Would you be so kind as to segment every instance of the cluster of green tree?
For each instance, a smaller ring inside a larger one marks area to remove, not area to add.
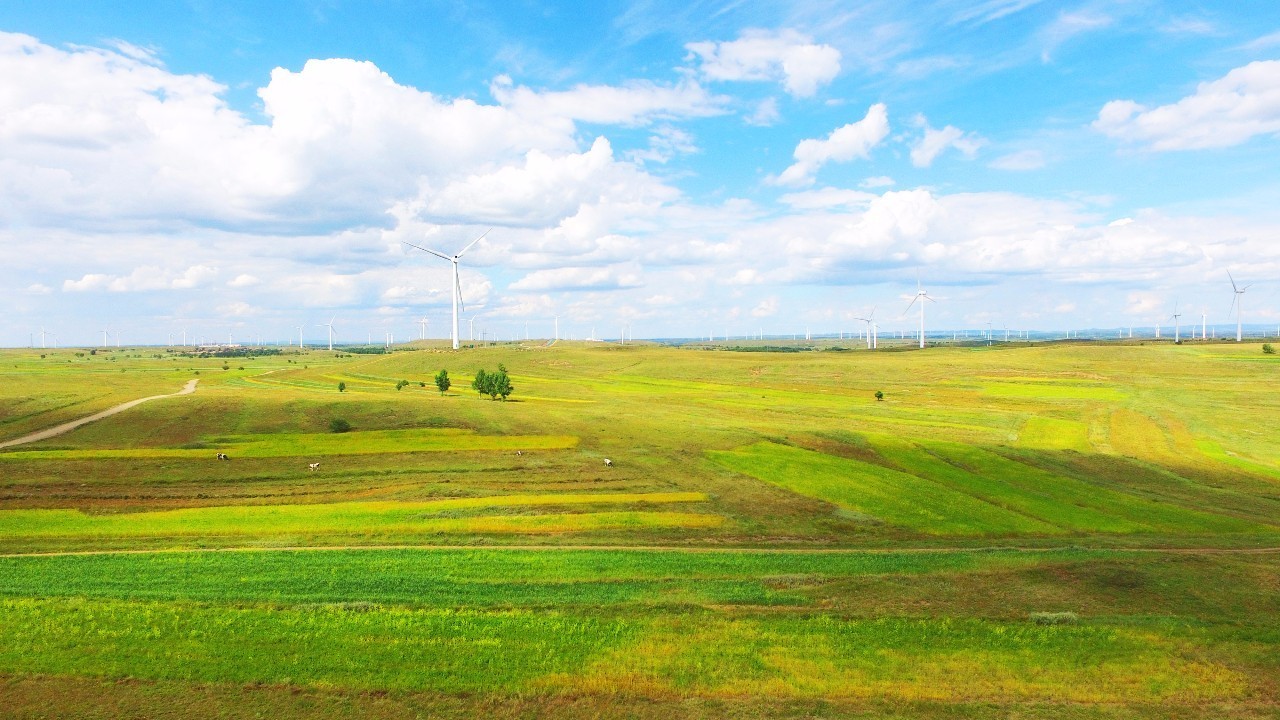
[[[351,354],[385,354],[389,351],[383,346],[344,346],[335,348],[335,350]]]
[[[224,358],[273,356],[283,354],[281,350],[276,348],[228,348],[201,350],[193,352],[182,352],[177,354],[183,357],[215,357]]]
[[[497,372],[489,373],[481,368],[470,386],[481,395],[489,395],[492,400],[500,397],[505,401],[514,389],[504,365],[499,364]]]

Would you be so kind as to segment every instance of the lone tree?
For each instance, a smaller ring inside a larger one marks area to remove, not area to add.
[[[434,377],[435,384],[441,395],[448,391],[451,385],[451,381],[446,370],[442,369]]]
[[[345,392],[346,386],[345,382],[340,381],[337,386],[339,392]]]
[[[471,385],[472,389],[476,391],[482,396],[487,393],[488,383],[488,374],[482,369],[477,372],[477,373]]]

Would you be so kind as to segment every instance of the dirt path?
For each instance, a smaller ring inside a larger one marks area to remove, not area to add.
[[[860,554],[956,554],[986,552],[995,550],[1031,553],[1049,553],[1062,550],[1074,550],[1121,553],[1186,555],[1251,555],[1280,554],[1280,547],[1226,548],[1201,547],[1163,548],[1126,548],[1073,546],[1069,548],[1022,547],[855,548],[775,548],[680,546],[576,545],[498,545],[488,546],[466,545],[342,545],[338,546],[307,546],[192,548],[167,548],[0,553],[0,559],[42,557],[113,555],[148,555],[198,553],[376,551],[399,550],[496,551],[534,551],[557,552],[606,551],[693,553],[707,553],[732,552],[758,554],[829,554],[833,555]]]
[[[11,440],[0,442],[0,449],[38,441],[64,434],[81,426],[113,415],[143,403],[158,399],[190,394],[195,391],[199,379],[190,379],[180,391],[171,394],[151,396],[126,402],[95,414]]]

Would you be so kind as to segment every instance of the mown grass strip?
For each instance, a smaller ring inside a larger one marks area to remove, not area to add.
[[[1155,630],[1091,625],[1057,626],[952,618],[848,620],[829,616],[599,615],[591,613],[390,608],[376,605],[289,607],[253,607],[59,598],[0,600],[0,673],[78,675],[243,684],[253,683],[450,693],[656,696],[838,698],[884,697],[905,700],[945,700],[1114,702],[1197,701],[1241,698],[1249,691],[1245,677],[1219,664],[1196,658],[1195,648]]]
[[[568,435],[481,435],[469,430],[444,428],[432,429],[361,431],[342,433],[286,433],[210,438],[203,448],[132,448],[33,450],[0,453],[0,459],[25,460],[101,459],[114,458],[192,458],[209,457],[212,452],[221,451],[233,456],[246,458],[307,457],[425,452],[545,450],[567,449],[577,446],[578,437]]]
[[[0,594],[17,597],[77,596],[128,599],[249,602],[373,602],[445,607],[466,607],[648,604],[679,601],[696,603],[807,604],[807,595],[774,589],[775,582],[791,587],[833,579],[871,576],[977,572],[1032,566],[1044,562],[1090,561],[1114,556],[1106,551],[980,551],[960,553],[834,553],[712,551],[443,549],[281,550],[9,557],[0,559]]]
[[[0,511],[0,534],[6,541],[42,538],[66,538],[289,535],[298,534],[370,533],[565,532],[607,528],[648,527],[715,527],[723,524],[724,517],[697,513],[623,512],[441,518],[432,516],[455,510],[594,505],[633,505],[702,502],[708,497],[700,493],[622,493],[513,495],[414,502],[347,502],[309,505],[223,506],[92,516],[76,510],[60,509],[15,510]]]

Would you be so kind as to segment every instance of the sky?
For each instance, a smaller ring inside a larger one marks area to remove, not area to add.
[[[490,338],[551,337],[557,315],[562,337],[643,338],[855,332],[873,311],[883,333],[914,327],[917,286],[930,293],[926,322],[931,330],[1002,328],[1053,331],[1181,323],[1233,324],[1231,275],[1241,287],[1244,323],[1280,326],[1280,3],[1270,1],[1061,0],[546,2],[280,0],[275,2],[6,0],[0,14],[0,346],[163,343],[179,339],[321,343],[331,319],[339,342],[450,336],[451,264],[404,243],[452,253],[485,235],[460,261],[464,316]]]

